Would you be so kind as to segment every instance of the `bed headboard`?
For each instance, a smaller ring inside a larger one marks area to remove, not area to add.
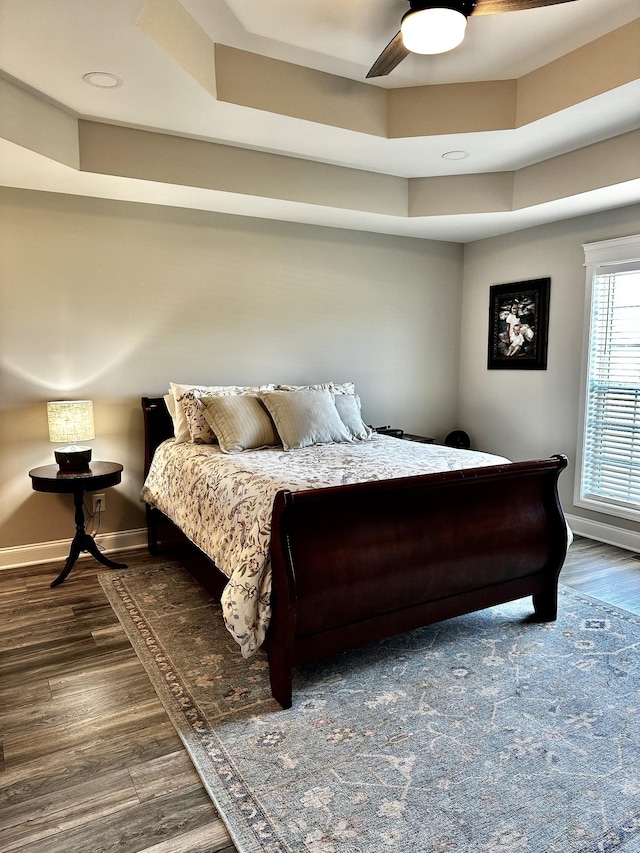
[[[141,397],[144,420],[145,440],[145,453],[144,474],[146,478],[154,452],[160,443],[174,435],[173,423],[163,397]]]

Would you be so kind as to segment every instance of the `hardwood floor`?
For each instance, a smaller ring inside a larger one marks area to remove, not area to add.
[[[235,849],[97,580],[98,563],[84,557],[61,586],[52,591],[48,585],[61,569],[57,563],[0,571],[0,850],[41,853],[213,853]],[[640,615],[640,555],[583,539],[575,539],[563,569],[560,582]],[[134,551],[117,556],[132,566],[154,562],[145,551]]]
[[[48,585],[60,569],[59,563],[0,571],[0,850],[39,853],[109,853],[198,853],[236,850],[97,580],[98,563],[82,558],[63,585],[53,590]],[[119,554],[130,566],[153,562],[145,551]]]
[[[570,548],[560,576],[560,582],[593,597],[604,601],[633,613],[640,615],[640,554],[618,548],[577,536]]]

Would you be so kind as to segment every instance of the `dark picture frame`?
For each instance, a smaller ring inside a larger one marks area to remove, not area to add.
[[[551,278],[542,278],[511,283],[490,286],[488,357],[488,369],[534,369],[543,370],[547,368],[547,354],[550,286]]]

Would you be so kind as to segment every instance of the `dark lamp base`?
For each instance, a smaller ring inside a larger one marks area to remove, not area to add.
[[[65,473],[80,472],[86,472],[90,471],[90,464],[92,452],[91,448],[84,447],[70,448],[62,448],[54,451],[55,458],[61,472]]]

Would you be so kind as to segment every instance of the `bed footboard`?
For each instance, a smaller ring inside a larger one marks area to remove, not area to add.
[[[266,643],[274,697],[286,708],[292,703],[292,667],[313,659],[448,618],[531,595],[536,619],[556,619],[558,578],[567,549],[567,529],[557,492],[558,476],[568,463],[564,455],[548,459],[298,492],[280,491],[274,505],[272,536],[272,619]]]

